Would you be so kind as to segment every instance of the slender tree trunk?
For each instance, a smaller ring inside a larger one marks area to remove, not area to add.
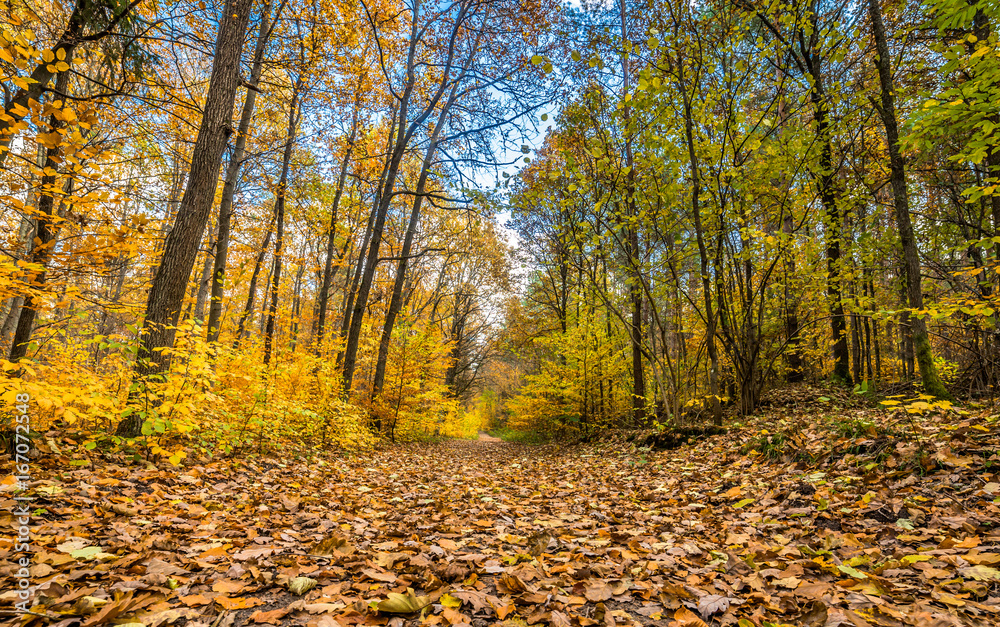
[[[792,297],[789,287],[789,282],[796,276],[794,248],[791,244],[794,225],[794,220],[790,213],[784,216],[782,230],[788,236],[789,250],[786,256],[784,290],[785,320],[785,329],[787,341],[787,347],[785,357],[787,366],[786,381],[790,383],[798,383],[804,380],[803,357],[800,349],[799,324],[797,315],[798,305],[797,300]]]
[[[834,378],[848,385],[852,383],[850,368],[846,322],[841,292],[840,271],[842,219],[834,187],[834,173],[832,139],[829,117],[829,104],[822,80],[821,60],[818,55],[814,55],[810,66],[812,81],[810,95],[813,106],[817,138],[820,148],[820,171],[817,176],[820,196],[827,215],[826,236],[827,276],[827,294],[831,304],[831,329],[833,341]]]
[[[271,300],[267,315],[267,321],[264,333],[264,365],[269,364],[271,359],[281,275],[284,238],[285,205],[289,168],[291,156],[294,145],[298,116],[298,108],[299,92],[302,86],[304,73],[303,69],[293,90],[289,113],[289,117],[280,178],[278,183],[275,207],[276,236],[271,285]]]
[[[331,220],[327,235],[326,258],[322,278],[322,283],[319,294],[316,354],[319,355],[323,349],[328,302],[334,276],[333,261],[336,249],[335,244],[336,229],[339,209],[356,137],[360,104],[360,90],[358,90],[353,112],[351,130],[341,167],[337,188],[331,209]]]
[[[785,353],[786,371],[785,378],[787,383],[799,383],[804,379],[803,358],[799,347],[800,343],[797,300],[792,297],[789,285],[790,280],[796,276],[795,249],[793,242],[795,222],[790,210],[786,213],[782,211],[782,232],[785,236],[787,247],[784,266],[785,278],[783,282],[783,290],[785,317],[786,348]],[[777,78],[779,85],[778,104],[779,135],[784,127],[786,120],[786,105],[784,85],[780,69]],[[780,193],[785,193],[789,187],[786,179],[782,177],[779,183]]]
[[[629,296],[631,305],[630,330],[632,361],[632,378],[633,382],[632,403],[633,419],[640,424],[646,417],[645,401],[646,392],[642,358],[642,312],[643,294],[642,279],[639,265],[641,259],[635,201],[635,174],[633,148],[633,131],[631,127],[630,104],[623,99],[623,119],[625,143],[626,163],[628,170],[625,202],[627,213],[630,218],[627,233],[627,251],[631,275],[629,289]],[[623,76],[622,95],[630,93],[630,66],[627,54],[622,54],[621,61]],[[626,0],[619,0],[622,42],[627,41],[627,27]]]
[[[9,339],[12,335],[16,327],[22,305],[24,300],[23,296],[16,296],[9,299],[9,307],[5,313],[3,325],[0,328],[0,345],[8,346]]]
[[[263,57],[269,35],[269,11],[272,0],[265,0],[260,11],[260,24],[255,46],[249,82],[235,142],[226,170],[222,195],[220,203],[217,248],[214,260],[209,311],[207,338],[209,342],[218,342],[222,322],[222,307],[225,289],[225,281],[228,259],[233,202],[255,104],[257,89],[262,71]]]
[[[411,26],[406,64],[406,78],[402,93],[398,96],[399,108],[397,131],[379,203],[373,210],[375,214],[372,236],[358,293],[354,304],[344,353],[343,370],[343,385],[345,392],[350,392],[356,367],[357,355],[363,319],[379,258],[379,250],[389,207],[393,199],[396,179],[408,144],[413,135],[435,109],[452,77],[451,72],[455,51],[455,45],[459,32],[464,26],[471,4],[461,4],[448,37],[447,59],[443,65],[440,82],[431,92],[429,99],[412,121],[408,119],[410,102],[416,86],[418,64],[416,60],[417,45],[424,32],[418,28],[420,2],[414,2],[411,12]]]
[[[430,169],[432,165],[441,131],[445,125],[447,115],[460,83],[457,80],[448,100],[441,110],[431,135],[422,164],[402,248],[397,266],[391,299],[387,309],[380,341],[371,394],[373,400],[382,392],[393,328],[402,304],[402,293],[413,242],[419,221],[420,213]],[[376,418],[375,428],[380,430],[379,420]]]
[[[917,312],[923,309],[923,300],[920,264],[910,215],[905,174],[905,163],[899,148],[898,129],[894,100],[894,89],[890,57],[879,0],[867,0],[877,51],[877,62],[881,91],[881,105],[878,109],[885,126],[890,160],[890,179],[893,191],[894,212],[903,252],[907,293],[910,309]],[[909,320],[915,354],[925,392],[938,398],[950,399],[951,395],[944,386],[935,368],[925,320],[918,315],[912,315]]]
[[[375,217],[375,213],[373,210],[369,215],[358,256],[354,269],[353,277],[345,276],[345,286],[343,313],[339,338],[344,342],[349,335],[355,300],[359,289],[367,252],[372,235]],[[336,363],[338,367],[343,364],[344,348],[337,353]],[[346,279],[350,279],[348,288]]]
[[[135,375],[143,380],[167,369],[167,359],[160,351],[173,345],[175,327],[185,291],[212,206],[223,152],[228,137],[232,134],[231,121],[234,101],[239,79],[239,66],[252,0],[229,0],[224,7],[217,38],[212,72],[202,120],[192,156],[191,169],[186,188],[172,229],[166,238],[162,256],[148,296],[142,330],[142,336],[135,365]],[[132,437],[139,435],[143,420],[138,414],[133,414],[119,424],[117,431],[119,436]]]
[[[259,326],[258,335],[263,336],[267,322],[267,314],[271,297],[272,280],[274,269],[274,259],[273,256],[268,265],[268,273],[264,282],[265,290],[260,308],[260,313],[258,325]]]
[[[717,322],[712,303],[711,276],[709,270],[709,260],[701,216],[700,195],[701,188],[700,167],[695,145],[692,104],[692,95],[688,91],[680,61],[678,83],[681,90],[685,117],[684,124],[688,155],[690,167],[692,212],[698,247],[706,326],[706,347],[710,361],[709,368],[709,383],[712,400],[712,411],[713,423],[722,424],[722,416],[719,389],[719,359],[716,341],[716,326]]]
[[[388,172],[397,131],[401,128],[396,118],[399,112],[394,103],[391,119],[390,132],[387,142],[386,150],[387,158],[379,178],[373,203],[373,209],[369,214],[354,270],[349,289],[345,289],[343,312],[339,337],[341,341],[345,342],[345,346],[338,352],[336,359],[336,367],[342,367],[346,351],[346,342],[350,333],[356,297],[359,291],[368,251],[372,236],[377,212],[376,207],[381,205],[381,197]],[[345,387],[345,392],[350,390]]]
[[[256,294],[259,275],[270,244],[273,233],[274,216],[268,225],[264,240],[256,258],[254,268],[250,280],[247,299],[244,309],[240,317],[234,343],[234,348],[239,348],[241,342],[245,335],[246,325],[253,311],[253,307]]]
[[[197,293],[193,317],[199,321],[203,321],[204,312],[206,300],[208,296],[211,279],[211,271],[216,252],[217,240],[215,239],[216,229],[211,229],[210,237],[197,287]]]
[[[860,325],[860,318],[857,313],[850,314],[851,325],[851,363],[852,375],[855,382],[859,383],[863,380],[862,365],[862,339]]]
[[[9,307],[5,313],[4,321],[0,329],[0,345],[8,347],[9,352],[9,342],[16,327],[22,306],[25,298],[19,295],[9,298]],[[18,246],[18,253],[24,258],[31,254],[32,248],[31,244],[32,240],[33,222],[26,217],[22,217],[19,227],[17,242]],[[38,164],[40,170],[44,167],[46,150],[39,146],[38,157]],[[32,179],[33,187],[35,180],[33,175]]]
[[[301,261],[297,267],[293,291],[293,301],[291,327],[290,351],[294,353],[298,343],[298,335],[300,327],[301,307],[301,295],[303,283],[303,278],[305,270],[305,264]]]
[[[44,172],[40,184],[37,208],[38,216],[35,221],[34,237],[30,240],[33,244],[27,260],[29,264],[41,266],[41,271],[29,281],[37,288],[44,285],[47,277],[47,266],[51,256],[57,234],[55,225],[56,211],[55,195],[57,191],[57,170],[62,162],[62,147],[57,143],[46,150]],[[16,363],[25,357],[39,307],[42,303],[33,295],[29,295],[20,306],[8,357],[10,362]],[[70,72],[59,72],[56,84],[57,93],[66,93]],[[55,133],[65,124],[54,115],[49,118],[49,131]]]
[[[376,205],[373,209],[372,231],[358,289],[356,294],[351,312],[343,363],[343,382],[344,390],[349,393],[352,385],[356,364],[357,352],[364,315],[379,259],[378,255],[389,207],[391,203],[396,180],[405,151],[407,110],[409,91],[404,95],[406,99],[401,105],[400,109],[397,136],[387,170],[384,184]]]

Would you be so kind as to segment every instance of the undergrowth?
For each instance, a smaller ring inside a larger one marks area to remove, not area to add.
[[[542,444],[550,441],[551,438],[542,433],[534,431],[514,429],[508,426],[503,426],[489,431],[489,435],[499,438],[506,442],[528,444]]]

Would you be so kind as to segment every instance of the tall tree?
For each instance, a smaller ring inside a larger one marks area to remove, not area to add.
[[[876,47],[876,64],[878,69],[881,100],[880,104],[873,101],[885,128],[890,166],[890,181],[893,193],[894,214],[904,258],[906,289],[910,307],[914,312],[910,317],[910,325],[915,354],[923,386],[927,393],[942,399],[951,399],[950,394],[944,386],[935,368],[926,323],[919,312],[924,309],[921,266],[910,213],[904,158],[900,150],[899,131],[895,101],[895,89],[889,48],[881,9],[880,0],[868,0],[868,11]]]
[[[271,0],[265,0],[260,12],[258,31],[249,80],[246,85],[246,94],[235,141],[227,166],[219,210],[217,243],[213,263],[211,293],[207,326],[209,342],[217,342],[221,331],[223,303],[232,223],[233,203],[244,158],[245,148],[256,103],[263,66],[264,54],[271,31],[269,16]],[[285,4],[284,0],[276,11],[275,20],[279,17]]]
[[[373,209],[373,227],[360,284],[353,308],[343,361],[343,386],[348,392],[351,388],[357,363],[357,355],[363,320],[379,259],[379,252],[389,208],[394,198],[397,179],[407,149],[414,135],[433,111],[450,83],[458,44],[470,12],[475,6],[470,0],[459,0],[428,13],[431,22],[437,22],[447,16],[446,35],[442,57],[440,79],[428,89],[425,103],[413,103],[414,96],[424,95],[418,89],[419,67],[426,63],[418,49],[427,45],[428,25],[422,23],[424,18],[421,0],[414,0],[409,12],[410,25],[402,88],[399,93],[394,92],[398,105],[397,125],[394,141],[377,204]],[[370,24],[377,34],[377,22],[366,8]],[[382,66],[386,79],[391,81],[383,60]],[[415,104],[415,115],[411,118],[411,107]],[[380,57],[385,53],[380,46]]]
[[[239,79],[240,61],[253,0],[227,0],[220,18],[210,81],[203,114],[193,152],[187,184],[172,228],[167,236],[154,280],[148,294],[142,326],[142,335],[135,365],[135,373],[141,384],[150,376],[163,372],[167,367],[167,359],[162,350],[172,345],[183,298],[214,199],[218,174],[226,142],[232,133],[232,112]],[[143,419],[135,413],[120,422],[117,431],[120,436],[133,437],[139,435]]]
[[[267,319],[264,335],[264,363],[269,364],[271,360],[278,304],[280,280],[282,269],[284,246],[285,207],[286,202],[290,162],[300,115],[299,100],[304,81],[306,69],[302,67],[292,91],[289,107],[288,123],[283,152],[281,171],[276,191],[275,211],[276,236],[270,287],[271,298],[267,311]]]

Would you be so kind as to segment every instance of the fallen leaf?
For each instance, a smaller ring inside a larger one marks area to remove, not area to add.
[[[675,611],[673,618],[678,627],[709,627],[701,618],[686,608],[683,607]]]
[[[430,596],[424,596],[416,597],[411,587],[407,589],[405,594],[389,592],[386,600],[378,602],[377,608],[378,612],[404,614],[416,613],[431,603]]]
[[[288,586],[288,590],[293,593],[300,596],[311,590],[317,586],[318,580],[307,577],[301,577],[296,577],[289,581]]]

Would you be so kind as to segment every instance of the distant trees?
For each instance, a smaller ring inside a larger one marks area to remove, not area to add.
[[[983,393],[997,372],[988,329],[995,329],[994,275],[982,252],[992,249],[992,124],[961,126],[957,150],[942,156],[942,122],[957,120],[946,106],[970,107],[971,77],[985,77],[993,49],[982,43],[986,21],[950,2],[926,5],[921,16],[875,0],[862,7],[841,3],[690,5],[666,0],[626,14],[621,6],[576,18],[590,35],[561,67],[575,77],[576,93],[562,109],[537,161],[522,171],[512,188],[511,206],[528,259],[527,300],[510,314],[527,323],[510,329],[510,350],[520,358],[528,384],[510,406],[551,426],[595,426],[591,398],[612,399],[611,413],[597,412],[604,422],[624,419],[626,406],[605,390],[635,384],[626,374],[637,325],[626,314],[637,286],[642,292],[640,351],[654,388],[644,396],[645,413],[631,412],[633,421],[654,415],[677,420],[706,411],[718,421],[720,401],[737,401],[740,413],[753,414],[765,389],[782,380],[829,377],[865,392],[911,377],[915,358],[924,394],[949,399],[941,369],[949,373],[948,383]],[[906,171],[907,160],[959,164],[981,173],[941,195],[942,170]],[[906,38],[913,20],[939,25],[944,42],[926,41],[934,50],[949,50],[945,61]],[[911,83],[930,66],[945,95],[928,100]],[[588,25],[612,21],[634,24],[619,37]],[[616,374],[607,384],[591,388],[593,371]],[[628,242],[639,240],[642,254],[631,255]],[[629,60],[615,73],[608,58]],[[976,276],[976,290],[956,277]],[[969,219],[976,201],[984,205],[978,217]],[[596,335],[593,319],[608,321]]]

